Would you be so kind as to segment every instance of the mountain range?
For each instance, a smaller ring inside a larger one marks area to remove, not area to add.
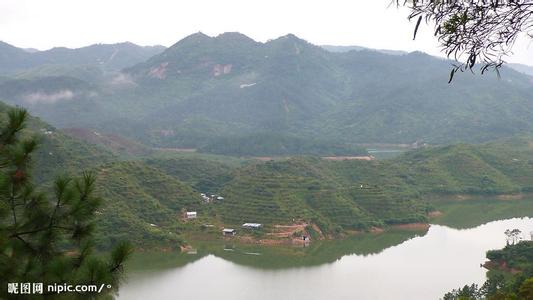
[[[199,230],[199,224],[217,224],[221,226],[238,226],[245,222],[260,222],[268,226],[279,224],[290,224],[292,220],[301,220],[316,225],[322,235],[338,235],[347,230],[366,230],[374,226],[383,227],[399,223],[426,222],[433,205],[427,200],[433,197],[497,196],[504,194],[525,194],[532,191],[533,140],[528,136],[512,138],[479,145],[456,145],[414,150],[393,159],[364,161],[358,160],[342,160],[334,161],[313,157],[297,157],[265,162],[254,160],[215,160],[203,154],[188,158],[149,152],[140,157],[124,156],[119,153],[122,146],[131,143],[127,141],[121,143],[109,142],[111,136],[95,134],[103,140],[96,146],[74,137],[32,116],[24,133],[38,137],[39,145],[34,157],[33,177],[39,188],[46,191],[58,175],[78,176],[83,169],[97,174],[97,191],[104,201],[97,215],[99,246],[106,247],[126,238],[140,247],[179,245],[183,237],[180,233],[190,233]],[[181,215],[184,210],[199,211],[199,223],[182,222]],[[202,200],[199,193],[213,193],[224,197],[224,201],[208,204]],[[5,122],[5,114],[9,107],[0,103],[0,123]]]
[[[410,143],[421,141],[431,144],[449,144],[459,142],[477,143],[514,135],[527,134],[533,132],[533,84],[529,76],[507,68],[502,69],[501,80],[495,74],[475,75],[464,73],[458,74],[451,85],[447,83],[452,62],[418,52],[404,53],[357,49],[353,51],[328,51],[290,34],[261,44],[240,33],[224,33],[214,38],[197,32],[164,49],[160,47],[145,48],[128,44],[98,45],[72,50],[55,48],[48,51],[33,53],[2,44],[0,48],[0,98],[11,104],[25,106],[34,114],[60,128],[88,128],[111,134],[121,135],[150,146],[213,149],[226,140],[237,147],[254,149],[249,136],[261,135],[283,140],[296,136],[321,143],[318,148],[335,144],[350,145],[364,143]],[[282,144],[274,153],[285,153],[288,146]]]
[[[162,46],[139,46],[128,42],[113,44],[95,44],[90,46],[74,49],[59,47],[44,51],[40,51],[33,49],[22,49],[0,41],[0,69],[3,74],[15,74],[19,72],[50,65],[76,66],[83,65],[87,65],[98,66],[105,70],[119,70],[144,60],[163,51],[166,48]]]

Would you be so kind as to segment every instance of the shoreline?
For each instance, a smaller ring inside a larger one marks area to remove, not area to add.
[[[295,237],[290,234],[276,238],[267,238],[270,236],[275,236],[275,233],[270,232],[260,237],[255,237],[249,234],[240,235],[229,237],[214,236],[211,234],[190,235],[187,239],[189,242],[181,248],[187,249],[196,241],[212,241],[235,242],[250,245],[273,246],[300,246],[312,244],[313,242],[320,241],[327,241],[342,240],[360,235],[367,234],[378,235],[393,231],[418,232],[425,232],[430,228],[431,224],[419,222],[415,223],[396,224],[383,227],[373,227],[365,231],[355,230],[347,230],[342,234],[337,236],[329,235],[325,235],[320,231],[318,240],[310,237],[305,241],[300,237]],[[281,225],[288,227],[297,227],[293,225]]]
[[[426,198],[430,201],[455,201],[462,202],[460,201],[483,200],[490,200],[509,201],[513,201],[522,200],[529,197],[533,197],[533,192],[519,192],[515,193],[477,194],[460,193],[452,194],[430,193],[421,196]]]

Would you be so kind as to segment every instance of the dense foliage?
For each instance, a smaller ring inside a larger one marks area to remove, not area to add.
[[[220,216],[226,223],[235,224],[246,222],[256,222],[268,224],[283,224],[301,220],[318,225],[324,233],[340,233],[344,229],[362,229],[389,224],[426,221],[427,206],[415,190],[409,190],[407,185],[396,178],[388,178],[381,175],[382,169],[379,163],[359,161],[355,162],[327,162],[317,158],[297,158],[284,161],[274,161],[254,165],[237,170],[233,179],[223,187],[220,193],[226,198],[218,205]]]
[[[205,159],[183,158],[150,158],[145,161],[147,165],[156,168],[177,179],[188,184],[196,191],[204,193],[214,193],[219,191],[233,176],[232,172],[236,167],[225,163],[207,160]]]
[[[97,164],[106,163],[118,159],[115,155],[103,147],[99,147],[69,136],[56,128],[32,116],[27,116],[25,131],[20,134],[32,136],[37,139],[39,145],[33,154],[34,158],[33,179],[38,183],[51,183],[56,176],[63,175],[68,175],[79,174],[80,170],[85,170],[90,168]],[[0,102],[0,116],[4,117],[10,108],[6,105]]]
[[[97,169],[99,193],[108,200],[104,202],[98,216],[99,224],[98,231],[99,245],[103,246],[112,245],[122,239],[127,238],[133,242],[141,248],[160,246],[177,249],[184,243],[179,235],[183,210],[196,211],[201,205],[201,199],[197,193],[193,193],[193,189],[188,185],[162,171],[141,162],[127,161],[102,165]]]
[[[497,143],[474,146],[460,145],[413,151],[394,159],[382,161],[328,161],[316,158],[299,158],[255,164],[240,168],[233,173],[233,178],[219,191],[226,198],[220,205],[219,216],[226,222],[236,224],[243,222],[288,223],[295,219],[319,224],[322,230],[332,232],[337,225],[344,229],[353,228],[358,229],[397,223],[425,222],[430,205],[424,200],[433,195],[493,195],[531,191],[532,166],[533,158],[529,138],[515,138],[503,144]]]
[[[490,261],[485,264],[490,268],[487,274],[487,281],[480,287],[475,284],[451,291],[444,296],[443,300],[450,300],[465,299],[463,300],[492,299],[533,299],[533,241],[523,241],[516,244],[508,245],[503,249],[499,250],[492,250],[487,252],[487,257]]]
[[[35,139],[20,135],[26,124],[28,115],[25,110],[12,109],[6,115],[2,114],[0,129],[0,283],[0,295],[8,297],[17,297],[13,293],[8,295],[8,282],[18,284],[27,282],[44,284],[42,296],[48,299],[63,297],[47,289],[47,285],[60,284],[83,284],[110,285],[99,294],[95,292],[82,295],[91,297],[104,296],[116,291],[123,271],[123,263],[132,250],[128,243],[118,243],[109,257],[100,257],[93,254],[94,242],[95,213],[103,200],[94,195],[96,177],[89,173],[83,173],[81,177],[76,179],[60,177],[53,182],[53,195],[47,195],[39,191],[31,182],[32,155],[38,146]]]

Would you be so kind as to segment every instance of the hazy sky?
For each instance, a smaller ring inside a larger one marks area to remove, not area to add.
[[[388,6],[391,0],[274,0],[264,1],[242,0],[196,0],[192,1],[164,0],[0,0],[0,40],[19,47],[43,49],[48,49],[55,46],[78,47],[96,43],[113,43],[127,41],[143,45],[159,44],[169,46],[188,35],[200,31],[210,35],[215,35],[228,31],[239,31],[259,41],[263,41],[292,33],[314,44],[347,45],[357,45],[375,48],[405,50],[409,51],[418,50],[435,55],[441,55],[430,26],[422,27],[417,40],[412,42],[413,23],[407,21],[407,11]],[[523,41],[515,46],[515,55],[507,60],[533,65],[533,53],[529,42]]]

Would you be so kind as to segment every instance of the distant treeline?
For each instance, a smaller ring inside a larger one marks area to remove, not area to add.
[[[349,156],[368,155],[367,149],[357,146],[343,143],[338,143],[328,141],[302,138],[294,135],[287,135],[272,133],[261,133],[252,135],[236,137],[220,138],[214,140],[205,146],[199,149],[200,152],[235,156],[273,156],[296,155],[344,156]]]

